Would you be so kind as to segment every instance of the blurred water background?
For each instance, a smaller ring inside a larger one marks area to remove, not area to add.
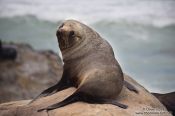
[[[59,51],[55,33],[60,22],[66,19],[74,19],[79,20],[93,28],[103,36],[106,40],[110,42],[114,50],[117,59],[121,65],[123,71],[131,76],[139,82],[151,92],[159,92],[163,93],[168,92],[175,91],[175,0],[73,0],[4,0],[0,0],[0,39],[8,42],[10,41],[19,43],[23,43],[23,42],[31,44],[36,49],[51,49],[58,53]]]

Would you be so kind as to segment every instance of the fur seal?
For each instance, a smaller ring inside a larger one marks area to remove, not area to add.
[[[128,83],[129,82],[124,81],[123,74],[122,70],[119,64],[115,58],[112,48],[109,43],[105,40],[96,32],[86,25],[75,20],[65,20],[59,28],[56,33],[59,45],[63,58],[64,65],[63,68],[63,74],[61,80],[55,85],[49,88],[42,92],[39,96],[35,98],[32,102],[41,97],[44,97],[72,86],[76,87],[78,89],[74,93],[61,102],[57,103],[46,108],[40,109],[38,111],[46,110],[50,110],[64,106],[78,101],[82,101],[90,103],[108,104],[112,104],[120,107],[126,109],[127,105],[119,103],[115,100],[120,93],[122,89],[124,84],[131,90],[137,93],[138,92],[135,87]]]

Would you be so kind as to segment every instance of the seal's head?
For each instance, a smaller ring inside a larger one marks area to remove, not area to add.
[[[93,30],[89,27],[84,24],[79,22],[75,20],[65,20],[59,27],[56,33],[59,45],[59,47],[61,51],[63,59],[64,62],[69,61],[73,59],[79,58],[83,56],[89,52],[92,51],[98,47],[102,41],[101,42],[101,38],[98,33]]]
[[[81,25],[78,21],[72,20],[68,20],[64,22],[63,22],[59,28],[58,29],[56,33],[59,45],[61,51],[63,52],[67,50],[68,50],[72,49],[71,50],[75,48],[83,41],[84,37],[83,38],[84,33]]]

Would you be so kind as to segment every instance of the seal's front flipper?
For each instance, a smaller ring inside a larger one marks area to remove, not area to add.
[[[50,94],[51,94],[55,93],[57,88],[57,84],[55,85],[50,87],[41,92],[41,93],[30,102],[28,103],[30,104],[37,100],[38,99],[42,97],[45,97],[49,95]]]
[[[135,93],[139,93],[137,89],[132,85],[128,82],[124,80],[124,84],[130,91],[134,91]]]
[[[51,110],[62,107],[69,104],[73,103],[77,101],[82,101],[78,98],[80,98],[79,95],[79,93],[75,93],[77,92],[74,93],[70,96],[64,100],[60,102],[47,107],[48,108],[39,109],[38,112],[40,112],[44,110],[48,111]]]
[[[53,94],[57,92],[65,89],[71,86],[63,80],[65,80],[66,79],[61,79],[58,83],[53,86],[52,86],[48,88],[42,92],[40,93],[42,94],[40,94],[36,97],[30,102],[28,103],[30,104],[37,100],[38,99],[42,97],[45,97]]]

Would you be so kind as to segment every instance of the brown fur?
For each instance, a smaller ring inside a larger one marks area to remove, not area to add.
[[[67,49],[62,51],[63,58],[64,64],[64,71],[76,87],[83,89],[80,91],[88,92],[86,93],[91,94],[94,96],[100,96],[106,98],[115,98],[120,92],[122,88],[123,84],[123,74],[121,69],[119,65],[114,56],[113,50],[112,50],[111,46],[94,31],[85,25],[79,22],[71,20],[69,20],[65,22],[63,27],[61,27],[58,31],[62,30],[69,35],[69,32],[73,30],[75,33],[75,35],[80,32],[81,32],[81,37],[80,41],[81,45],[74,46],[74,48]],[[58,42],[59,40],[61,38],[58,38]],[[111,88],[116,88],[114,89]]]
[[[61,50],[63,58],[64,63],[62,80],[55,85],[42,92],[37,98],[49,95],[66,88],[72,86],[76,87],[77,91],[67,98],[61,102],[40,110],[38,111],[46,110],[50,110],[61,107],[74,102],[79,101],[83,101],[91,103],[106,103],[116,105],[122,108],[127,108],[127,106],[122,104],[118,103],[115,99],[120,93],[124,84],[123,73],[119,64],[115,58],[112,48],[106,40],[102,39],[99,34],[87,26],[77,21],[73,20],[67,20],[60,26],[56,33],[58,40],[59,46]],[[133,91],[137,91],[134,87],[128,83],[125,84]]]

